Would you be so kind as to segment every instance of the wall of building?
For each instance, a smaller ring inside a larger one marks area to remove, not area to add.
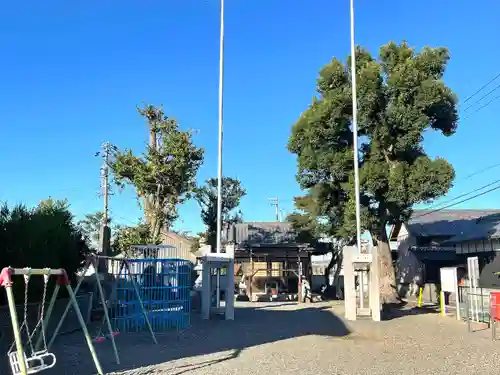
[[[411,247],[416,245],[416,239],[407,230],[405,225],[402,225],[401,229],[397,238],[397,248],[398,256],[395,269],[396,275],[396,282],[400,296],[405,297],[414,293],[418,284],[422,283],[423,279],[423,265],[410,250]]]
[[[174,246],[175,250],[167,251],[166,249],[165,254],[159,255],[159,258],[167,258],[174,257],[191,261],[194,264],[196,264],[196,257],[192,251],[192,242],[188,239],[181,236],[175,233],[168,232],[163,234],[163,239],[162,244],[167,245]]]
[[[468,241],[458,244],[454,245],[455,250],[457,254],[471,254],[485,252],[500,251],[500,239],[496,238],[495,239],[485,240]]]

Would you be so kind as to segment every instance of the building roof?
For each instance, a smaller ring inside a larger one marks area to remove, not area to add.
[[[185,236],[172,231],[166,230],[162,232],[165,237],[169,237],[175,240],[184,242],[193,243],[193,240]]]
[[[289,245],[297,246],[296,239],[296,234],[292,227],[291,223],[285,222],[248,222],[235,224],[228,230],[228,241],[234,243],[239,247],[251,246],[291,246]]]
[[[479,210],[469,209],[451,209],[449,210],[415,210],[411,218],[406,224],[407,231],[414,236],[431,237],[448,237],[446,243],[455,243],[477,239],[492,238],[491,235],[500,237],[500,209]],[[402,225],[395,225],[391,231],[391,239],[397,236]]]
[[[470,230],[463,231],[463,232],[449,239],[447,242],[454,243],[469,241],[489,239],[500,238],[500,213],[496,213],[481,217],[475,221],[475,223]]]

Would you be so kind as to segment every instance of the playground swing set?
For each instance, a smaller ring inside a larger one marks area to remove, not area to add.
[[[83,268],[83,274],[84,276],[91,266],[93,267],[98,292],[101,304],[103,308],[103,317],[96,337],[94,337],[93,342],[98,343],[104,342],[108,338],[110,339],[114,352],[116,363],[120,365],[120,360],[116,343],[114,338],[121,333],[117,330],[113,330],[110,319],[108,310],[109,308],[109,301],[107,301],[105,295],[98,272],[99,261],[104,260],[113,259],[104,256],[91,255],[87,259]],[[154,343],[158,344],[156,337],[149,320],[148,316],[141,298],[139,288],[135,280],[131,277],[131,283],[147,327]],[[69,311],[72,306],[68,303],[49,343],[47,348],[50,348],[58,334]],[[130,274],[130,265],[125,259],[120,262],[120,273],[125,268]],[[73,292],[77,294],[83,281],[82,277],[78,282]],[[107,329],[107,334],[103,333],[105,324]]]
[[[56,365],[56,355],[49,350],[61,328],[70,309],[73,308],[84,336],[98,374],[104,374],[93,344],[101,342],[110,337],[117,364],[121,364],[114,337],[120,333],[112,330],[111,324],[108,312],[108,304],[97,271],[97,267],[100,257],[92,256],[87,259],[84,268],[84,274],[91,265],[94,267],[98,292],[104,313],[97,337],[92,339],[75,297],[84,279],[80,279],[74,291],[69,281],[66,271],[62,269],[49,269],[16,268],[6,267],[0,273],[0,286],[4,287],[6,292],[12,327],[14,336],[14,340],[8,352],[9,362],[13,375],[23,375],[34,374],[51,368]],[[32,331],[29,327],[27,312],[29,283],[32,276],[43,276],[43,294],[37,323]],[[59,320],[51,339],[47,344],[45,331],[51,316],[61,286],[67,289],[69,301],[63,314]],[[23,320],[21,326],[19,323],[14,295],[12,288],[14,276],[24,276],[24,303]],[[156,338],[141,299],[139,289],[136,283],[132,278],[132,284],[147,327],[155,344],[157,344]],[[48,283],[51,276],[57,277],[57,281],[48,306],[45,312]],[[130,265],[124,260],[120,264],[121,269],[126,268],[130,273]],[[26,352],[23,341],[23,333],[26,338],[26,342],[30,352]],[[108,334],[103,334],[104,326],[107,325]],[[40,332],[34,346],[34,338],[39,330]]]
[[[105,374],[102,369],[77,301],[66,272],[64,269],[49,269],[14,268],[6,267],[0,273],[0,285],[4,287],[6,292],[14,337],[14,341],[8,353],[9,361],[13,375],[25,375],[37,373],[55,366],[56,360],[54,353],[50,352],[45,340],[45,331],[61,286],[66,288],[72,305],[82,330],[97,371],[101,375]],[[44,289],[38,322],[34,330],[30,332],[27,319],[27,309],[29,282],[32,276],[43,276],[44,281],[43,288]],[[23,276],[25,285],[23,324],[19,325],[14,295],[12,288],[14,276]],[[45,315],[45,306],[48,283],[51,276],[57,277],[57,281]],[[23,329],[26,335],[30,351],[29,356],[25,351],[22,338]],[[38,342],[33,346],[33,339],[39,326],[41,331]]]

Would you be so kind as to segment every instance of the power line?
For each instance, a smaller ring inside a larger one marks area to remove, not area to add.
[[[492,93],[499,89],[500,89],[500,84],[498,85],[484,95],[474,103],[468,106],[464,111],[465,112],[467,111],[474,106],[480,102],[485,98],[491,94]]]
[[[450,203],[456,201],[456,200],[464,197],[482,190],[493,185],[497,183],[500,183],[500,179],[487,184],[473,190],[455,197],[444,202],[434,204],[429,207],[430,208],[437,206],[445,205]]]
[[[497,96],[485,104],[478,108],[473,112],[463,119],[466,120],[472,116],[474,114],[478,112],[489,105],[493,102],[499,99],[500,99],[500,95]]]
[[[472,98],[478,94],[493,82],[498,78],[500,77],[500,73],[499,72],[496,76],[481,87],[475,92],[467,98],[465,99],[463,103],[465,104],[467,102]]]
[[[462,178],[459,179],[461,180],[470,179],[470,178],[485,172],[498,167],[500,166],[500,163],[496,163],[496,164],[491,165],[482,169],[472,173]]]
[[[423,214],[412,217],[412,219],[414,219],[422,217],[433,213],[438,212],[443,210],[457,205],[471,200],[484,195],[493,191],[500,189],[500,185],[483,192],[462,200],[458,202],[442,207],[438,209],[423,213]]]

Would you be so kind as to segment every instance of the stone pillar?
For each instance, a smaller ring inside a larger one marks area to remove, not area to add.
[[[348,320],[356,320],[357,311],[356,300],[355,278],[354,274],[354,270],[352,258],[356,249],[350,246],[345,246],[343,250],[343,260],[344,282],[344,292],[345,314],[345,318]]]
[[[379,262],[378,251],[377,247],[373,246],[372,249],[372,261],[370,265],[369,276],[369,297],[372,321],[380,321],[381,319],[380,290],[380,286],[379,271],[380,267]]]
[[[211,277],[210,273],[211,269],[210,264],[207,260],[202,263],[202,279],[201,302],[201,311],[202,319],[210,319],[211,307]]]
[[[225,320],[234,320],[234,262],[230,261],[227,266],[227,271],[225,291]]]

